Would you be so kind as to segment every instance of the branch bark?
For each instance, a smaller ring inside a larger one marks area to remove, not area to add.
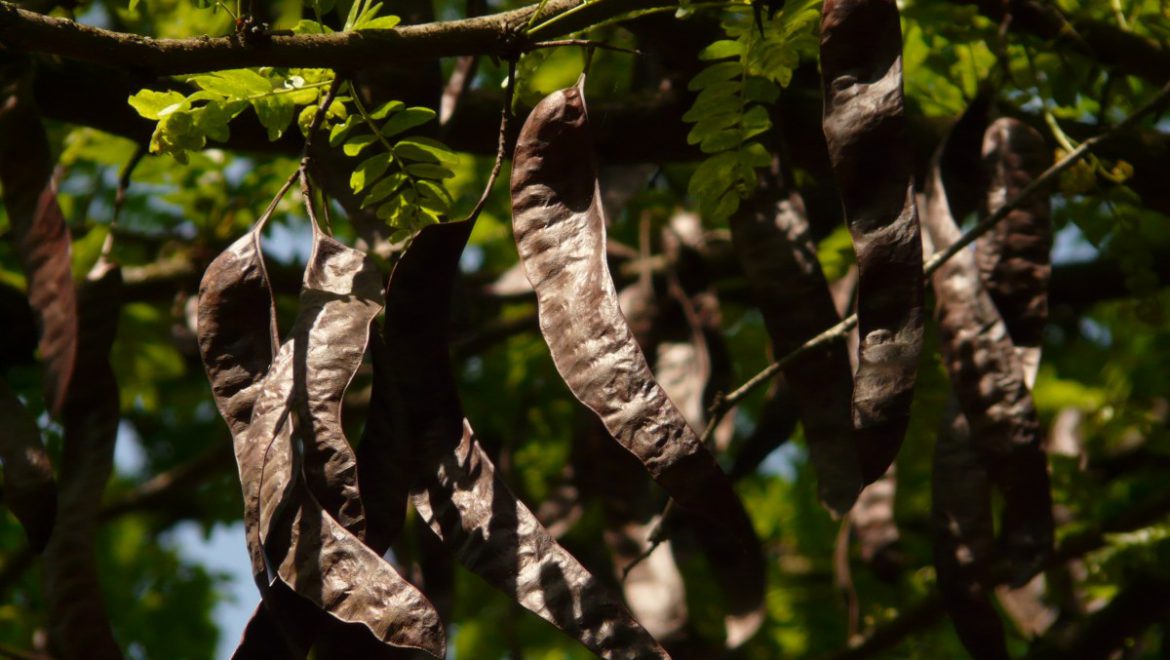
[[[8,50],[44,53],[159,75],[191,73],[256,66],[320,67],[354,71],[390,60],[411,61],[469,55],[505,56],[530,48],[537,36],[544,39],[563,35],[630,12],[670,4],[661,0],[604,0],[584,6],[580,0],[550,0],[541,11],[542,22],[575,11],[529,37],[524,30],[537,5],[480,17],[405,26],[394,29],[294,35],[273,34],[246,40],[237,35],[178,39],[158,39],[86,26],[70,20],[33,13],[7,3],[0,3],[0,41]]]

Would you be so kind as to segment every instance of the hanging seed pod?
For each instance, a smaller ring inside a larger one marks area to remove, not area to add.
[[[581,84],[546,96],[530,114],[518,138],[512,173],[513,228],[520,257],[537,297],[540,326],[557,369],[575,396],[601,418],[608,431],[620,444],[639,458],[652,477],[685,509],[720,526],[742,550],[743,562],[760,561],[751,551],[758,545],[751,522],[722,470],[656,381],[620,310],[617,295],[605,258],[606,230],[593,155],[593,145]]]
[[[346,487],[347,475],[322,473],[324,481],[301,480],[294,437],[304,446],[306,467],[312,457],[328,451],[344,454],[340,444],[326,445],[321,419],[305,419],[303,413],[328,415],[334,400],[339,401],[363,354],[372,317],[370,293],[381,291],[376,267],[363,253],[347,248],[315,229],[313,255],[305,275],[298,315],[289,340],[283,344],[261,386],[247,433],[249,478],[259,480],[259,533],[266,560],[280,580],[341,622],[363,625],[387,646],[419,649],[443,658],[445,638],[438,614],[422,594],[334,518],[346,518],[343,508],[326,512],[315,493],[322,487],[330,488],[336,506],[359,493]],[[341,384],[339,393],[327,390]]]
[[[863,480],[868,484],[881,476],[894,459],[906,430],[923,338],[922,255],[909,146],[907,142],[902,91],[902,44],[898,10],[894,0],[826,0],[822,12],[820,52],[824,94],[823,129],[857,256],[860,279],[858,291],[859,363],[854,384],[852,414],[854,426],[862,433],[858,440]]]
[[[120,417],[119,389],[108,357],[116,335],[121,299],[122,276],[120,267],[101,258],[92,269],[80,291],[78,302],[82,333],[74,366],[75,370],[63,408],[64,433],[57,523],[44,554],[44,586],[50,614],[52,643],[64,658],[120,659],[123,655],[114,638],[103,599],[95,548],[100,509],[107,482],[113,471],[115,445]]]
[[[785,194],[776,175],[767,176],[759,191],[731,219],[733,242],[772,341],[773,355],[784,356],[840,320],[815,251],[801,197],[796,193]],[[863,485],[857,445],[849,414],[852,394],[852,375],[848,357],[839,343],[800,356],[784,369],[784,379],[797,398],[811,461],[817,475],[819,496],[823,504],[838,516],[851,509]]]
[[[46,406],[52,414],[59,414],[64,404],[77,353],[78,329],[76,298],[71,269],[71,238],[61,210],[57,202],[50,147],[39,117],[29,99],[30,91],[22,80],[8,84],[0,93],[0,183],[16,252],[28,283],[27,289],[29,302],[36,315],[40,334],[39,349],[44,365]]]
[[[1001,316],[980,281],[974,254],[969,250],[958,252],[932,275],[943,356],[958,402],[971,427],[972,441],[1005,501],[1000,534],[1004,552],[1013,570],[1013,586],[1020,586],[1032,576],[1051,552],[1054,527],[1049,479],[1038,419],[1021,364]],[[936,158],[926,190],[925,227],[935,250],[944,251],[962,235],[952,218],[938,166],[941,155]]]
[[[991,505],[991,486],[988,474],[972,442],[971,430],[956,401],[952,400],[937,438],[932,471],[932,510],[933,556],[939,590],[960,639],[973,658],[1008,659],[1002,623],[991,601],[990,569],[994,554],[994,530]]]
[[[366,627],[380,641],[394,647],[419,648],[441,658],[444,646],[442,629],[432,606],[394,570],[333,518],[341,512],[327,513],[296,476],[292,442],[293,418],[307,409],[328,415],[353,375],[353,354],[360,360],[371,315],[364,310],[381,289],[375,268],[360,255],[315,232],[314,256],[307,273],[302,308],[291,338],[269,370],[276,339],[272,298],[259,247],[259,234],[271,208],[254,229],[214,260],[204,277],[199,303],[199,342],[216,402],[233,432],[245,502],[245,525],[257,580],[265,597],[265,605],[255,613],[237,655],[252,658],[278,624],[293,657],[304,656],[323,621],[315,615],[319,607],[338,621]],[[282,581],[315,606],[309,609],[285,585],[269,581],[268,565]],[[317,378],[331,379],[334,386],[341,382],[342,392],[331,392]],[[296,426],[319,437],[321,427],[309,423]],[[265,549],[261,540],[269,535],[280,541]],[[295,368],[298,360],[303,368],[310,360],[319,373]],[[316,563],[303,562],[304,556],[315,557]],[[343,486],[336,501],[345,502]],[[310,403],[294,400],[297,392]]]
[[[1013,342],[1025,365],[1025,375],[1030,387],[1038,367],[1040,345],[1048,313],[1047,290],[1052,271],[1050,257],[1053,239],[1049,195],[1039,191],[978,239],[976,253],[981,279],[1003,317]],[[1036,177],[1051,165],[1051,153],[1042,137],[1035,129],[1013,118],[1000,118],[987,127],[982,146],[984,170],[988,185],[984,209],[988,215],[1014,197]]]
[[[537,615],[557,626],[602,657],[661,658],[666,653],[588,571],[557,543],[535,517],[503,484],[464,417],[449,362],[447,338],[449,307],[459,259],[474,224],[472,219],[430,226],[420,232],[394,270],[387,291],[384,341],[372,343],[376,379],[366,431],[359,447],[359,464],[369,519],[369,536],[375,548],[391,541],[402,528],[405,500],[409,497],[421,517],[463,565]]]

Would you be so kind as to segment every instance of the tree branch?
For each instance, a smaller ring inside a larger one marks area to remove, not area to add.
[[[50,54],[153,74],[179,74],[258,66],[318,67],[352,71],[391,60],[418,60],[469,55],[509,56],[528,49],[535,43],[524,31],[536,5],[486,16],[405,26],[394,29],[294,35],[272,34],[244,41],[239,35],[177,39],[160,39],[90,27],[65,19],[30,12],[8,3],[0,3],[0,42],[9,50]],[[561,36],[632,11],[671,4],[666,0],[598,0],[540,33],[541,38]],[[549,0],[541,15],[548,20],[582,6],[580,0]]]

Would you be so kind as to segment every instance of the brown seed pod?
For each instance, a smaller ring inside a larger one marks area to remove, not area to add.
[[[971,430],[956,401],[952,400],[937,438],[932,470],[932,512],[933,554],[938,584],[944,603],[963,645],[974,658],[1007,659],[1003,625],[991,601],[990,570],[995,551],[990,478],[972,442]]]
[[[840,321],[817,255],[800,195],[784,192],[776,175],[767,176],[759,191],[730,218],[733,242],[772,341],[774,355],[786,355],[817,334]],[[853,378],[848,357],[842,344],[833,344],[801,356],[784,369],[785,381],[797,398],[812,465],[817,473],[819,497],[824,505],[839,516],[851,509],[863,485],[857,443],[850,417]]]
[[[369,291],[380,291],[376,266],[362,253],[346,247],[315,230],[313,256],[305,275],[298,315],[289,339],[283,344],[261,386],[246,435],[249,455],[247,479],[259,479],[259,534],[267,562],[280,579],[340,622],[363,625],[388,646],[419,649],[443,658],[445,641],[442,625],[433,606],[395,570],[334,518],[346,518],[343,508],[327,512],[317,498],[317,489],[341,486],[340,491],[331,489],[335,507],[359,494],[344,487],[346,474],[324,475],[328,480],[340,476],[335,483],[301,480],[294,436],[302,439],[306,465],[313,453],[331,449],[341,454],[340,445],[324,446],[316,421],[302,418],[304,412],[340,399],[363,355],[373,314],[368,314]],[[323,385],[309,383],[319,378],[342,387],[341,392],[327,393]]]
[[[369,280],[374,281],[373,296],[381,292],[376,270],[363,256],[315,233],[315,240],[329,244],[315,247],[313,262],[307,272],[302,308],[291,340],[284,345],[274,366],[269,370],[275,338],[272,299],[258,245],[263,221],[216,259],[205,274],[199,304],[199,341],[217,404],[232,429],[245,499],[245,525],[257,579],[266,600],[250,622],[238,655],[245,658],[272,636],[274,613],[294,657],[305,654],[321,624],[338,631],[364,627],[387,645],[420,649],[441,657],[444,645],[442,629],[431,604],[380,558],[328,514],[299,479],[292,444],[293,418],[307,410],[329,416],[333,400],[339,400],[363,352],[370,316]],[[282,581],[315,606],[310,609],[283,584],[269,582],[268,564]],[[321,384],[296,380],[322,377],[343,389],[335,394]],[[297,424],[297,432],[320,433],[321,427],[310,424]],[[319,619],[317,607],[327,611],[339,624]],[[261,535],[283,541],[263,549]],[[295,400],[298,393],[316,405]],[[295,526],[297,538],[289,543]],[[315,373],[303,368],[312,363]],[[345,502],[343,489],[337,502]]]
[[[1012,211],[1000,222],[977,240],[976,256],[982,281],[1003,317],[1016,348],[1022,351],[1039,348],[1048,313],[1047,290],[1052,271],[1050,257],[1053,238],[1049,195],[1041,192],[1032,195],[1022,206]],[[988,182],[985,211],[991,213],[1015,196],[1052,163],[1051,153],[1039,132],[1015,118],[1000,118],[991,124],[985,132],[982,147],[984,171]],[[1022,354],[1030,373],[1029,381],[1033,379],[1038,355]]]
[[[45,450],[36,420],[2,378],[0,378],[0,420],[5,420],[0,427],[0,462],[3,466],[3,494],[5,502],[24,528],[30,548],[39,554],[49,541],[57,511],[57,491],[50,459]]]
[[[575,396],[601,418],[608,431],[621,445],[638,457],[652,477],[685,509],[720,526],[741,549],[744,562],[756,561],[751,549],[758,547],[751,521],[722,470],[656,381],[621,312],[614,284],[606,262],[606,230],[593,155],[593,145],[581,84],[549,95],[536,106],[522,128],[515,151],[511,183],[514,235],[525,271],[537,295],[540,326],[557,370]]]
[[[121,299],[122,277],[120,267],[101,258],[93,268],[78,293],[79,318],[85,331],[81,336],[72,378],[63,410],[64,433],[57,523],[44,554],[44,582],[53,644],[64,658],[122,658],[122,653],[114,639],[104,603],[94,545],[103,494],[113,469],[115,445],[120,417],[119,388],[108,357],[116,335]]]
[[[384,342],[372,342],[375,359],[375,383],[367,429],[359,448],[359,462],[369,516],[369,535],[376,549],[391,540],[402,527],[405,499],[409,497],[422,518],[465,566],[533,612],[557,626],[603,657],[662,658],[666,654],[607,590],[541,526],[532,513],[503,484],[465,419],[449,364],[447,337],[449,308],[459,257],[474,225],[473,219],[431,226],[420,232],[394,270],[387,291]]]
[[[823,7],[820,48],[824,95],[823,129],[857,256],[858,269],[859,364],[854,384],[852,416],[855,428],[862,432],[858,440],[863,480],[868,483],[879,478],[894,459],[906,430],[923,338],[923,298],[921,241],[914,199],[911,154],[906,135],[902,85],[902,44],[898,10],[894,0],[826,0]]]
[[[44,366],[46,407],[55,415],[62,411],[79,344],[76,296],[71,269],[71,238],[61,210],[57,202],[50,148],[39,117],[29,100],[30,92],[22,81],[15,81],[0,93],[0,185],[16,252],[26,278],[29,302],[36,315],[40,334],[39,347]]]
[[[1001,529],[1002,547],[1013,571],[1015,587],[1027,581],[1043,563],[1051,551],[1054,527],[1049,479],[1038,418],[1025,378],[1024,370],[998,310],[981,283],[973,252],[965,249],[944,263],[932,276],[943,357],[961,410],[970,424],[973,445],[977,448],[991,477],[1005,499]],[[962,235],[952,218],[938,166],[939,156],[932,168],[925,195],[924,225],[935,250],[944,251]]]

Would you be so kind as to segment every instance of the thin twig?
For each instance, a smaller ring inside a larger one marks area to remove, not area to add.
[[[516,64],[515,60],[509,60],[508,82],[505,92],[505,97],[502,105],[496,157],[484,189],[479,199],[465,220],[472,220],[476,219],[486,204],[492,188],[502,168],[502,164],[507,155],[507,131],[512,114],[511,107],[515,90]]]
[[[611,44],[604,42],[586,39],[563,39],[559,40],[554,40],[535,42],[528,46],[525,50],[533,50],[550,48],[571,46],[586,47],[601,50],[607,50],[626,53],[636,55],[643,55],[642,51],[637,49],[624,47]]]

